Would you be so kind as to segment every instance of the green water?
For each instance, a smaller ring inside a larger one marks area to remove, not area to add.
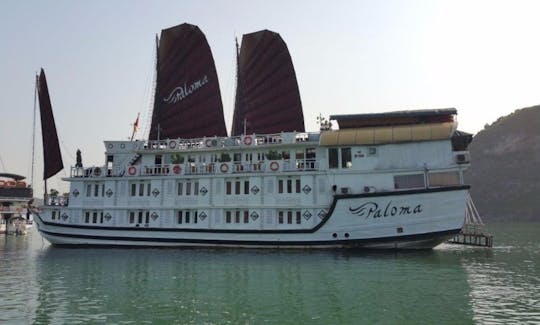
[[[156,323],[167,324],[475,324],[540,323],[540,224],[513,224],[509,225],[491,225],[490,229],[495,235],[495,248],[489,249],[443,245],[432,251],[407,252],[242,250],[118,249],[68,249],[50,247],[34,230],[27,236],[20,237],[0,235],[0,324],[60,324],[91,323],[124,324]]]

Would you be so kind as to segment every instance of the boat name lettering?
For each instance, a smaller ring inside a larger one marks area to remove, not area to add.
[[[200,79],[195,81],[189,86],[185,82],[183,86],[179,86],[173,89],[169,95],[165,98],[163,98],[163,101],[168,104],[175,104],[184,99],[208,83],[208,78],[206,74]]]
[[[403,215],[418,214],[422,212],[422,203],[415,206],[403,205],[393,205],[391,200],[388,202],[384,208],[379,208],[378,204],[370,201],[356,207],[349,206],[349,210],[350,212],[359,216],[365,216],[366,219],[371,217],[375,219],[376,218],[386,217],[390,216]]]

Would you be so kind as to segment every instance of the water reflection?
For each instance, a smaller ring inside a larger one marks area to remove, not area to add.
[[[135,322],[234,324],[244,323],[296,324],[300,323],[333,324],[414,322],[421,320],[431,323],[471,323],[473,315],[469,298],[470,289],[459,256],[452,253],[435,251],[406,253],[286,251],[135,249],[66,249],[49,247],[36,256],[38,295],[34,323],[47,323],[104,322],[108,323]]]

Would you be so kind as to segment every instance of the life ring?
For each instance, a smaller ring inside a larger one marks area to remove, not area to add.
[[[171,149],[175,149],[177,144],[176,141],[170,141],[169,144],[169,148]]]
[[[212,139],[206,139],[205,144],[206,147],[211,147],[213,146]]]
[[[108,148],[111,149],[113,148],[113,144],[111,142],[109,145],[108,143]]]
[[[182,169],[181,165],[177,165],[179,164],[173,166],[173,170],[174,174],[180,174],[182,170]]]
[[[249,146],[250,145],[252,144],[252,137],[250,136],[245,136],[243,140],[244,144]]]
[[[134,166],[130,166],[128,169],[128,174],[132,176],[136,174],[137,170],[138,169]]]
[[[93,170],[93,172],[94,176],[99,177],[101,174],[101,168],[97,167],[96,166]]]
[[[273,171],[277,171],[279,168],[279,163],[275,161],[274,161],[270,163],[270,169]]]
[[[220,167],[221,172],[223,173],[227,173],[229,169],[228,165],[226,163],[222,163]]]
[[[125,149],[125,145],[123,142],[120,146],[121,149]]]

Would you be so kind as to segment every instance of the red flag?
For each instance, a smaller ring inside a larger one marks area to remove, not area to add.
[[[139,117],[140,113],[139,112],[135,122],[134,123],[133,128],[134,126],[134,131],[135,133],[138,129],[139,121]]]

